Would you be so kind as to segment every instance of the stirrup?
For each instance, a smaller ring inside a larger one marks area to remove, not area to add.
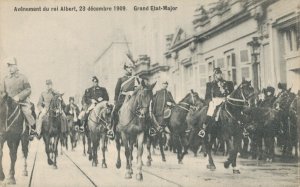
[[[156,135],[156,131],[153,127],[149,129],[149,135],[151,136],[155,136]]]

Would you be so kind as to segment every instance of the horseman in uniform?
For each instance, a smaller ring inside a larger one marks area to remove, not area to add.
[[[109,97],[107,91],[105,87],[100,87],[99,84],[99,79],[95,76],[92,77],[93,86],[85,90],[84,96],[83,96],[82,100],[83,110],[81,113],[79,118],[82,120],[83,120],[84,124],[80,128],[81,131],[83,131],[85,125],[88,118],[88,116],[91,110],[93,110],[97,104],[103,101],[109,101]]]
[[[204,126],[208,126],[214,121],[213,116],[217,122],[219,117],[220,108],[219,106],[224,102],[226,97],[234,90],[234,85],[232,81],[228,81],[224,80],[222,76],[222,72],[220,68],[215,68],[214,71],[214,80],[211,82],[207,83],[207,85],[205,99],[209,104],[206,121]]]
[[[46,80],[46,91],[42,92],[39,99],[37,106],[38,110],[40,111],[38,116],[36,125],[37,137],[39,140],[41,137],[42,123],[46,116],[48,112],[50,104],[52,99],[55,95],[59,94],[59,92],[53,89],[53,83],[51,79],[47,79],[49,80]],[[62,108],[66,107],[65,106],[64,102],[62,105]]]
[[[107,133],[110,138],[114,138],[114,134],[116,130],[116,126],[118,123],[118,113],[125,100],[126,96],[131,96],[135,89],[140,83],[140,79],[136,76],[133,76],[133,70],[135,66],[135,62],[133,60],[130,55],[127,54],[126,57],[124,64],[125,75],[119,78],[116,85],[115,89],[114,104],[115,105],[112,113],[112,117],[110,129]]]
[[[153,119],[156,130],[160,131],[164,129],[161,127],[168,126],[168,122],[171,115],[171,107],[175,105],[175,102],[172,95],[170,91],[167,90],[168,84],[168,82],[166,81],[162,83],[162,89],[157,91],[153,98],[152,105],[151,110],[152,108],[152,119]]]
[[[4,92],[14,100],[14,101],[19,103],[22,111],[24,115],[30,130],[30,135],[36,134],[35,133],[32,127],[33,127],[35,123],[35,119],[33,115],[35,111],[32,111],[32,107],[33,107],[30,101],[29,102],[29,97],[31,93],[31,87],[26,76],[20,73],[19,74],[19,70],[17,66],[17,62],[15,58],[9,58],[4,61],[7,63],[9,71],[9,75],[4,78]]]

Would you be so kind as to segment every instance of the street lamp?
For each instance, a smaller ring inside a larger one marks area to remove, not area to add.
[[[251,41],[246,44],[251,47],[252,64],[253,76],[253,80],[254,88],[257,92],[259,90],[260,82],[259,74],[260,68],[260,63],[259,59],[260,53],[260,48],[261,44],[258,40],[260,39],[257,37],[253,37]]]

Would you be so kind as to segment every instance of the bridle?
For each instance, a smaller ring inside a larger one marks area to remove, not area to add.
[[[97,114],[95,109],[94,108],[93,112],[96,118],[96,120],[94,120],[90,117],[92,116],[90,114],[88,119],[97,124],[101,124],[99,123],[100,121],[103,122],[104,125],[102,125],[106,128],[108,128],[110,124],[110,123],[103,118],[103,114],[106,114],[106,111],[105,112],[101,112],[102,110],[100,111],[100,115]],[[105,110],[109,109],[108,108],[108,107],[106,107],[104,108],[102,109]],[[112,111],[112,109],[109,110]]]
[[[250,106],[249,99],[253,97],[252,96],[256,95],[255,94],[254,92],[248,95],[250,96],[246,96],[248,97],[246,98],[243,91],[243,87],[242,84],[234,91],[240,90],[242,98],[243,99],[234,98],[230,95],[233,95],[231,94],[226,97],[226,101],[225,102],[229,103],[231,105],[240,107],[244,107],[245,105],[245,104],[249,106]],[[241,104],[239,104],[233,103],[233,102],[237,102]]]
[[[195,100],[194,95],[191,91],[190,93],[192,100],[192,104],[190,104],[186,102],[184,102],[182,101],[177,104],[178,107],[188,112],[191,110],[189,109],[197,109],[197,106],[195,104]],[[179,105],[182,104],[186,106],[186,107]]]

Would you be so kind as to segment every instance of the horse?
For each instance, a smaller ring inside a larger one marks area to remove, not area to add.
[[[251,85],[251,81],[244,80],[236,89],[227,96],[225,101],[220,105],[219,120],[205,127],[207,124],[202,123],[202,129],[205,129],[204,137],[205,145],[208,157],[208,162],[207,169],[214,170],[216,169],[211,153],[212,149],[212,145],[217,136],[218,132],[221,132],[222,137],[221,137],[228,147],[229,155],[228,159],[224,163],[224,167],[228,169],[230,165],[232,165],[234,174],[240,174],[240,171],[236,167],[236,162],[237,154],[241,144],[244,128],[242,118],[243,120],[243,116],[242,111],[246,106],[252,106],[254,103],[253,97],[255,93],[254,94],[254,89]],[[200,115],[203,123],[205,121],[207,110],[206,106],[202,111]]]
[[[74,116],[67,116],[67,130],[68,134],[66,136],[66,147],[68,150],[68,136],[70,136],[71,148],[71,150],[74,150],[77,145],[78,138],[79,134],[78,132],[79,126],[79,121],[78,119],[73,117]],[[74,115],[76,115],[75,112]]]
[[[24,115],[22,114],[21,107],[22,103],[15,102],[11,97],[9,97],[1,88],[0,93],[0,181],[2,181],[6,178],[3,172],[2,164],[3,150],[3,146],[6,140],[10,151],[10,157],[11,161],[10,165],[9,176],[6,180],[6,184],[16,184],[15,175],[15,163],[17,159],[17,152],[20,141],[22,145],[22,150],[24,158],[24,163],[23,176],[28,176],[27,163],[28,150],[29,140],[29,129],[26,123]]]
[[[136,175],[136,180],[143,181],[142,166],[142,157],[143,151],[144,135],[146,132],[147,127],[146,126],[146,115],[148,114],[150,102],[153,96],[153,88],[156,83],[150,85],[146,85],[144,81],[141,81],[141,83],[136,89],[131,96],[127,96],[119,112],[119,121],[117,127],[116,139],[118,155],[116,167],[120,168],[121,164],[120,155],[120,136],[122,141],[125,148],[126,164],[126,169],[125,178],[128,179],[132,178],[132,158],[133,146],[136,142],[137,148],[137,166],[138,172]]]
[[[187,136],[187,126],[186,119],[187,115],[191,108],[192,109],[197,109],[197,107],[201,107],[204,106],[204,100],[199,97],[198,93],[191,90],[181,101],[172,108],[172,112],[170,118],[169,128],[171,132],[172,140],[173,146],[174,144],[176,151],[177,149],[177,155],[178,163],[181,164],[184,156],[187,152],[189,144],[188,141],[189,143]],[[182,147],[184,148],[184,152],[182,154]]]
[[[288,89],[281,93],[275,101],[273,105],[273,107],[279,110],[278,117],[279,115],[279,122],[281,125],[281,129],[280,129],[282,133],[278,137],[280,142],[282,145],[282,158],[288,157],[292,156],[292,152],[293,148],[295,145],[295,140],[297,135],[293,134],[293,133],[297,131],[295,126],[290,123],[289,122],[289,110],[292,102],[296,96],[296,94],[295,94],[290,91],[292,89]]]
[[[47,115],[43,121],[42,126],[42,135],[45,145],[45,152],[46,150],[48,164],[53,166],[54,169],[57,169],[57,165],[56,158],[58,154],[57,148],[60,136],[61,136],[61,131],[62,115],[63,111],[62,106],[63,102],[62,95],[64,94],[55,94],[51,100],[50,103],[47,113]]]
[[[99,146],[99,142],[101,139],[101,148],[103,156],[102,163],[102,168],[107,168],[106,159],[105,160],[106,142],[107,138],[106,135],[111,118],[111,114],[113,109],[113,105],[111,105],[106,102],[99,102],[91,112],[88,118],[88,119],[89,136],[91,140],[90,143],[93,144],[88,146],[91,147],[90,158],[92,158],[92,166],[96,167],[98,163],[98,159],[97,152]]]

